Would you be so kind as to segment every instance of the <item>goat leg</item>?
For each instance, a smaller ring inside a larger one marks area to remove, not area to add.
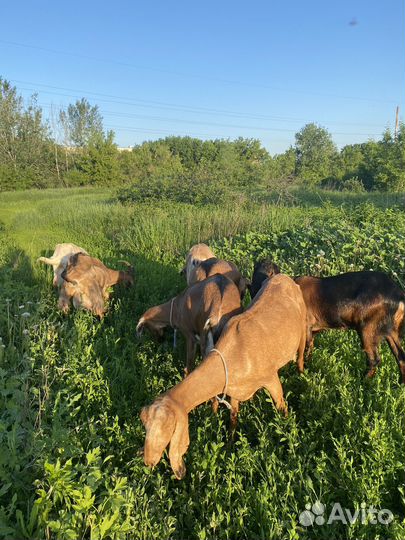
[[[396,336],[387,336],[386,339],[391,351],[396,359],[400,371],[401,381],[399,381],[403,384],[405,384],[405,353],[401,346],[399,338]]]
[[[230,402],[231,407],[230,414],[229,434],[229,438],[231,442],[233,442],[235,437],[235,433],[237,424],[239,410],[240,404],[239,400],[236,399],[231,397]]]
[[[189,336],[188,335],[186,339],[187,345],[186,362],[186,366],[184,370],[185,376],[186,376],[193,370],[196,353],[196,349],[197,345],[195,339],[193,335]]]
[[[288,409],[284,399],[282,386],[279,378],[276,372],[274,375],[265,386],[272,398],[277,409],[285,415],[283,416],[288,416]]]

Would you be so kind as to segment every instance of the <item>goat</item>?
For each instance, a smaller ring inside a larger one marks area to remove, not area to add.
[[[257,296],[245,312],[230,319],[215,347],[193,372],[171,389],[156,399],[154,403],[141,411],[141,420],[147,430],[144,448],[144,461],[147,466],[154,466],[159,462],[163,452],[169,443],[169,460],[176,478],[181,479],[186,474],[183,456],[189,446],[188,421],[188,413],[200,404],[221,393],[231,396],[231,429],[235,429],[240,401],[249,400],[259,388],[266,388],[280,411],[287,412],[281,384],[278,375],[278,370],[292,359],[298,351],[298,362],[303,361],[306,337],[306,309],[300,288],[287,276],[280,274],[265,282]]]
[[[322,278],[305,276],[295,278],[295,282],[300,286],[308,312],[308,321],[307,358],[311,355],[314,344],[314,334],[326,329],[354,329],[358,333],[367,361],[366,377],[374,377],[377,368],[381,361],[378,350],[379,344],[385,338],[400,370],[401,382],[405,384],[405,353],[401,345],[400,337],[404,329],[405,317],[405,294],[395,282],[385,273],[372,271],[347,272],[336,276]],[[251,290],[254,294],[270,266],[270,261],[260,261],[255,269]]]
[[[89,256],[82,253],[77,253],[71,256],[65,269],[61,275],[62,279],[68,284],[61,289],[59,302],[59,306],[63,311],[67,311],[69,307],[70,298],[73,298],[74,307],[82,307],[92,312],[101,318],[105,315],[105,302],[109,297],[109,288],[118,283],[123,283],[128,286],[133,285],[134,279],[134,275],[133,268],[127,263],[129,267],[129,271],[119,271],[108,268],[98,259]]]
[[[234,263],[216,258],[214,254],[206,244],[201,243],[195,245],[190,249],[186,258],[186,264],[183,268],[180,273],[186,277],[187,284],[191,285],[197,282],[212,276],[217,273],[227,275],[238,287],[243,300],[247,285],[247,280],[241,276],[239,271]]]
[[[252,279],[248,287],[252,300],[256,295],[260,289],[264,281],[268,278],[280,273],[280,270],[277,264],[267,259],[263,259],[255,263]]]
[[[211,250],[207,245],[203,243],[199,243],[191,247],[187,255],[186,259],[186,263],[180,273],[186,277],[187,284],[190,285],[190,276],[193,269],[196,266],[201,262],[207,259],[213,258],[215,256]]]
[[[59,287],[63,285],[63,280],[61,276],[62,273],[65,269],[71,256],[77,253],[82,253],[88,255],[87,251],[80,247],[72,243],[63,243],[56,245],[53,255],[49,258],[45,257],[40,257],[36,260],[43,262],[52,266],[53,267],[54,275],[53,283],[54,287]]]
[[[192,284],[206,279],[216,274],[220,274],[224,275],[233,281],[238,288],[242,300],[244,297],[247,285],[247,280],[242,275],[234,263],[212,257],[201,262],[193,267],[190,273],[188,284]]]
[[[139,320],[136,330],[139,336],[145,327],[159,337],[163,336],[163,329],[169,325],[180,330],[185,337],[187,350],[185,371],[186,375],[192,371],[195,359],[197,343],[199,341],[201,353],[203,359],[214,346],[228,320],[242,311],[240,296],[237,288],[233,282],[225,276],[217,274],[208,279],[194,284],[168,302],[148,309]]]

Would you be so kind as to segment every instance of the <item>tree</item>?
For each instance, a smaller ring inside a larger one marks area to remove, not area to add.
[[[93,106],[84,98],[77,100],[75,104],[70,104],[66,111],[60,111],[60,121],[63,126],[65,134],[65,144],[75,146],[82,148],[89,144],[90,140],[97,135],[103,134],[103,121],[97,105]]]
[[[303,180],[310,184],[315,185],[326,179],[333,174],[333,170],[338,153],[337,148],[329,132],[325,129],[313,123],[304,126],[295,136],[296,142],[295,146],[296,154],[296,174]]]
[[[7,81],[0,77],[0,189],[9,189],[35,187],[45,187],[53,184],[55,180],[55,172],[48,126],[42,119],[42,110],[38,107],[35,95],[30,97],[26,106],[22,98],[17,94],[17,90]]]
[[[88,142],[87,146],[78,162],[78,168],[84,173],[84,179],[86,184],[95,184],[108,186],[117,184],[119,180],[118,153],[117,147],[113,141],[114,137],[114,133],[110,130],[105,137],[103,133],[94,133]]]
[[[378,142],[378,150],[377,159],[374,161],[375,165],[374,188],[383,191],[403,191],[405,188],[405,124],[401,123],[399,127],[398,137],[394,137],[388,129],[384,132],[382,140]]]

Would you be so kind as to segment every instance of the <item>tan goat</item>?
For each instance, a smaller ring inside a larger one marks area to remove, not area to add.
[[[190,249],[186,258],[186,266],[182,269],[181,274],[185,275],[188,286],[217,274],[221,274],[225,275],[235,283],[239,289],[242,300],[247,286],[247,281],[241,274],[234,263],[219,259],[217,259],[211,250],[206,244],[201,243],[195,245]]]
[[[181,272],[181,274],[184,274],[188,285],[195,283],[190,281],[190,277],[194,267],[204,260],[216,257],[208,246],[202,242],[191,247],[187,255],[186,259],[186,263]]]
[[[61,276],[62,273],[65,269],[71,256],[77,253],[82,253],[88,255],[87,251],[80,247],[72,243],[64,243],[56,245],[53,255],[49,258],[45,257],[39,257],[37,260],[45,263],[53,267],[54,275],[53,284],[55,287],[59,287],[63,285],[63,280]]]
[[[235,426],[240,401],[249,400],[256,391],[263,387],[267,389],[279,410],[286,412],[282,388],[278,375],[278,370],[295,357],[298,351],[298,362],[302,364],[306,338],[306,309],[300,289],[288,276],[280,274],[264,283],[256,298],[245,312],[231,319],[216,345],[201,364],[186,378],[159,398],[150,406],[143,409],[141,413],[141,419],[146,429],[146,437],[144,449],[144,461],[147,466],[154,466],[159,462],[166,447],[170,444],[169,451],[170,463],[176,477],[180,480],[186,474],[183,456],[189,446],[188,413],[200,404],[222,393],[231,397],[231,426]]]
[[[69,308],[70,299],[73,298],[74,307],[82,307],[92,312],[101,318],[105,312],[105,302],[109,297],[109,289],[116,284],[121,283],[128,285],[133,285],[134,279],[132,266],[128,271],[120,271],[111,269],[105,266],[100,260],[81,253],[78,253],[70,257],[66,269],[62,272],[61,277],[67,284],[61,287],[59,302],[59,308],[66,312]]]
[[[201,354],[203,358],[213,347],[228,320],[235,315],[241,313],[242,309],[239,292],[234,283],[225,276],[221,275],[215,275],[208,279],[191,286],[168,302],[148,309],[141,317],[136,329],[139,336],[145,327],[157,336],[162,336],[165,327],[170,326],[179,330],[185,336],[187,347],[186,374],[190,373],[194,366],[197,342],[200,343]]]

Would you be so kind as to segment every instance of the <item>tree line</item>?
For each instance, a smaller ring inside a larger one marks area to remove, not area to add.
[[[197,138],[173,136],[136,145],[129,151],[120,151],[114,141],[114,132],[104,130],[102,117],[97,105],[92,105],[84,98],[53,114],[46,120],[35,95],[25,102],[14,86],[0,77],[0,191],[34,188],[69,187],[87,185],[124,187],[123,196],[137,200],[172,198],[178,200],[208,202],[218,200],[226,191],[262,188],[271,190],[287,185],[295,184],[303,186],[356,191],[405,191],[405,125],[401,123],[396,136],[387,128],[379,140],[369,140],[360,144],[346,145],[339,151],[327,129],[312,123],[305,125],[295,136],[295,144],[283,153],[271,156],[258,140],[250,138],[203,140]]]

